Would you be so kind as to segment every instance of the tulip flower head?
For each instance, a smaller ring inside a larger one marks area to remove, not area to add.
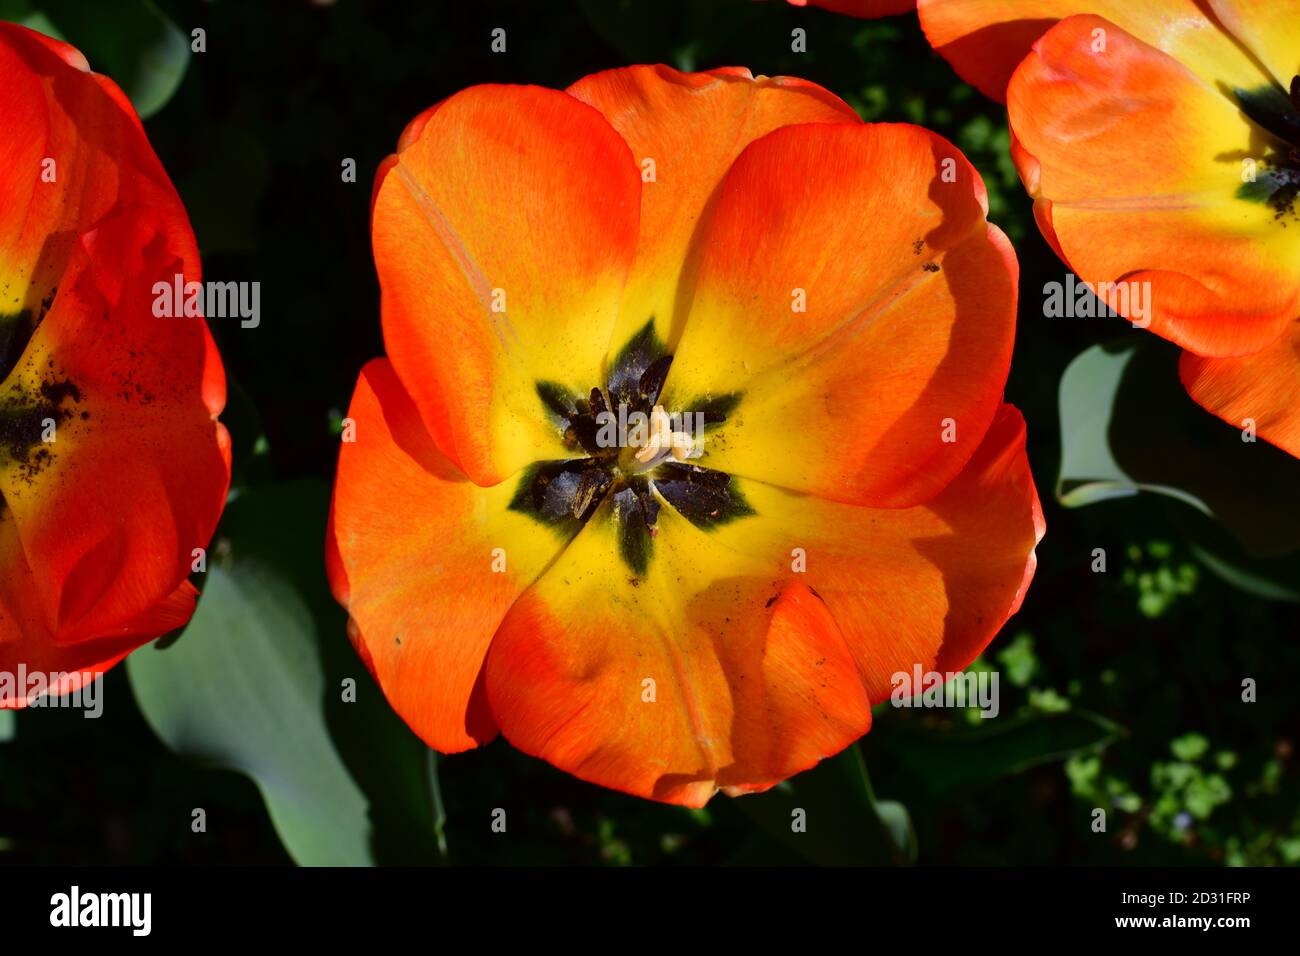
[[[1180,375],[1191,397],[1217,416],[1300,457],[1300,92],[1300,4],[1292,0],[1156,0],[1134,4],[1115,0],[920,0],[920,20],[931,42],[968,81],[1007,104],[1015,159],[1045,238],[1077,274],[1092,285],[1148,286],[1151,312],[1140,324],[1184,349]]]
[[[590,75],[564,93],[532,87],[474,86],[416,117],[377,174],[371,217],[387,356],[364,367],[349,412],[356,440],[342,444],[331,519],[329,571],[356,646],[399,714],[435,749],[455,753],[503,734],[516,746],[586,780],[654,799],[700,806],[719,789],[735,794],[765,789],[849,745],[869,729],[872,704],[889,699],[892,677],[917,665],[949,671],[966,666],[1020,604],[1042,528],[1018,413],[1001,401],[1014,333],[1016,261],[1004,236],[986,221],[984,185],[952,144],[915,126],[863,124],[842,101],[813,84],[730,69],[695,75],[656,66]]]
[[[74,690],[142,644],[188,621],[198,593],[187,580],[221,513],[230,476],[229,439],[217,418],[225,402],[223,370],[203,317],[160,319],[153,315],[154,283],[199,275],[197,248],[183,208],[126,97],[109,79],[92,73],[77,50],[20,27],[0,23],[0,675],[8,675],[0,706],[22,706],[50,692]]]

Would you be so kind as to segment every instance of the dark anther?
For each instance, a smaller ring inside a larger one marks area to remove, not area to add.
[[[653,406],[658,399],[672,362],[672,355],[664,355],[650,364],[639,377],[638,389],[641,397],[647,405]]]
[[[597,456],[600,451],[597,441],[599,427],[593,407],[598,400],[604,408],[603,399],[594,388],[591,407],[585,400],[570,395],[563,387],[551,382],[539,382],[536,386],[536,391],[544,406],[563,427],[563,435],[566,446],[573,449],[579,446],[590,455]]]
[[[701,486],[717,488],[725,487],[731,479],[727,473],[692,464],[666,463],[663,481],[679,481]]]
[[[573,496],[572,514],[575,519],[581,519],[591,506],[594,500],[601,496],[612,483],[612,477],[604,468],[594,465],[581,472],[577,486]]]
[[[608,409],[602,391],[597,387],[593,387],[590,396],[590,409],[592,416],[599,420],[601,416],[607,413]]]
[[[1292,78],[1290,86],[1290,97],[1293,108],[1298,113],[1300,113],[1300,74]]]
[[[599,431],[599,426],[594,417],[589,414],[575,416],[571,424],[571,428],[578,442],[588,454],[595,455],[600,451],[597,440]]]
[[[652,538],[658,534],[657,521],[659,510],[659,502],[650,491],[647,483],[643,479],[632,482],[631,486],[636,494],[646,529]]]
[[[727,473],[692,465],[665,463],[653,480],[660,495],[680,513],[698,527],[706,528],[755,513]]]
[[[590,515],[590,510],[575,508],[575,500],[594,479],[586,478],[589,471],[605,472],[604,468],[589,459],[576,459],[567,461],[548,462],[533,466],[524,474],[509,508],[527,514],[566,533],[576,532],[581,522]],[[588,496],[588,505],[597,498],[600,484]]]
[[[1252,121],[1265,130],[1292,146],[1300,146],[1300,108],[1296,102],[1297,84],[1293,80],[1289,96],[1273,85],[1247,90],[1239,88],[1234,91],[1242,111]]]
[[[642,411],[648,413],[650,408],[642,397],[641,381],[649,368],[666,355],[666,348],[655,334],[653,318],[638,331],[612,360],[608,371],[607,390],[614,410],[626,405],[629,411]]]

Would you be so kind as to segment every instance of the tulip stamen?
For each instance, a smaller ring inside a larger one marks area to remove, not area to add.
[[[1280,91],[1271,86],[1253,90],[1237,89],[1235,93],[1241,110],[1249,120],[1277,141],[1267,146],[1267,153],[1259,162],[1258,181],[1253,177],[1238,190],[1238,196],[1260,202],[1273,210],[1275,220],[1287,226],[1287,221],[1300,221],[1300,75],[1291,80],[1288,91]]]
[[[656,404],[651,411],[649,433],[646,441],[642,444],[631,441],[631,447],[638,448],[633,457],[643,465],[649,465],[669,454],[677,461],[683,461],[694,451],[695,443],[690,433],[673,429],[671,419],[662,405]]]

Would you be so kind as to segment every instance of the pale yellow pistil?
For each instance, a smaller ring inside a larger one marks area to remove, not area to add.
[[[648,464],[669,452],[676,461],[684,461],[694,449],[694,441],[690,433],[673,430],[671,420],[662,405],[655,405],[650,416],[648,439],[635,454],[635,459],[642,464]]]

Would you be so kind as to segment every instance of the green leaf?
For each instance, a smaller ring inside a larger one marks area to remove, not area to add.
[[[917,721],[880,722],[873,732],[873,744],[892,755],[921,788],[938,795],[965,787],[985,785],[1037,765],[1063,760],[1079,754],[1099,750],[1124,732],[1121,727],[1098,715],[1074,708],[1060,713],[1031,713],[1020,717],[984,719],[974,726],[962,725],[940,728],[924,726]]]
[[[13,18],[34,29],[70,43],[81,51],[94,71],[111,77],[128,96],[142,120],[154,115],[170,100],[182,81],[191,55],[189,38],[149,0],[118,0],[112,4],[97,0],[26,0],[22,4],[8,3],[0,12],[21,14]]]
[[[1059,400],[1063,453],[1056,495],[1069,508],[1146,491],[1163,495],[1218,521],[1255,557],[1275,557],[1300,550],[1300,462],[1263,440],[1245,442],[1241,431],[1209,414],[1189,399],[1177,375],[1179,350],[1148,335],[1140,344],[1117,348],[1093,346],[1076,357],[1060,380]]]
[[[129,658],[128,671],[136,697],[150,726],[173,749],[248,773],[260,787],[275,825],[291,855],[302,865],[354,865],[368,863],[366,801],[328,737],[323,712],[324,676],[314,650],[315,636],[308,608],[273,569],[248,562],[231,571],[212,568],[198,612],[182,638],[164,650],[145,649]]]
[[[897,801],[876,802],[860,747],[854,746],[766,792],[737,798],[735,805],[757,822],[767,834],[804,858],[823,865],[877,865],[910,863],[916,860],[916,838],[906,808]]]
[[[14,739],[16,732],[16,714],[15,710],[5,709],[0,711],[0,743],[8,742]]]
[[[248,774],[260,789],[275,827],[291,857],[303,865],[360,865],[375,862],[429,862],[437,860],[440,820],[430,752],[392,714],[345,638],[343,616],[329,598],[316,548],[305,544],[323,541],[329,491],[320,482],[298,482],[245,492],[229,504],[209,563],[204,590],[193,620],[177,640],[139,649],[126,662],[132,688],[148,724],[173,750]],[[343,702],[343,679],[356,680],[356,703]]]
[[[1234,587],[1260,598],[1291,603],[1300,603],[1300,553],[1270,558],[1251,556],[1239,541],[1209,517],[1183,507],[1171,507],[1170,521],[1185,537],[1191,554],[1211,572]]]

